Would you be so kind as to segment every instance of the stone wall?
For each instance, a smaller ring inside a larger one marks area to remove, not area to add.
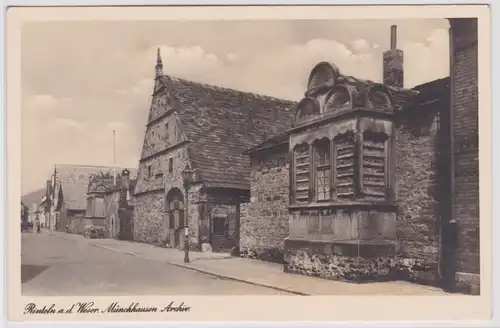
[[[163,190],[159,192],[153,192],[136,196],[134,211],[134,240],[155,244],[160,242],[161,238],[161,233],[162,221],[165,215],[164,210],[164,194]]]
[[[437,108],[414,108],[409,116],[404,117],[397,128],[395,147],[396,153],[397,209],[397,235],[403,257],[417,263],[422,270],[421,275],[423,280],[429,280],[429,282],[436,282],[439,250],[439,219],[440,213],[437,188],[438,178],[439,143],[438,134],[439,118]],[[418,109],[418,114],[413,113]]]
[[[106,226],[109,238],[118,238],[119,233],[120,229],[120,222],[118,214],[119,200],[120,194],[118,190],[109,194],[105,196],[106,218]]]
[[[275,262],[283,263],[283,242],[289,232],[289,217],[288,213],[289,197],[289,167],[287,159],[288,155],[288,146],[284,146],[273,148],[253,156],[252,161],[250,202],[241,207],[240,246],[241,256]]]
[[[163,244],[168,233],[166,230],[168,217],[165,206],[166,198],[170,190],[177,188],[186,198],[181,173],[188,162],[188,155],[186,147],[184,146],[145,160],[140,165],[138,179],[134,199],[134,239],[142,242]],[[198,247],[198,223],[199,211],[198,204],[200,200],[200,186],[192,185],[189,191],[189,224],[190,246],[194,247]],[[147,168],[150,164],[152,168],[152,177],[147,177]],[[173,166],[170,172],[169,165],[171,157]]]

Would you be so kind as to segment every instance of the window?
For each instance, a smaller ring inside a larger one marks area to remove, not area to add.
[[[362,151],[362,191],[366,197],[378,199],[386,199],[387,174],[386,171],[387,169],[386,164],[387,153],[386,141],[388,136],[383,133],[364,132],[363,136]]]
[[[173,163],[174,159],[173,158],[169,158],[169,161],[168,172],[171,173],[173,172]]]
[[[93,216],[93,200],[90,196],[88,199],[87,197],[87,216]]]
[[[310,189],[309,181],[310,167],[309,169],[310,162],[309,145],[305,144],[296,147],[294,154],[295,181],[295,201],[299,203],[308,202],[309,200],[309,187]]]
[[[165,139],[167,139],[168,141],[169,135],[169,126],[168,122],[166,123],[165,124]]]
[[[330,186],[330,144],[329,140],[323,140],[316,143],[315,146],[315,152],[316,156],[315,160],[316,182],[316,195],[318,201],[329,200],[331,187]]]
[[[355,158],[356,151],[355,150],[355,140],[353,134],[346,134],[341,136],[340,136],[334,140],[335,158],[335,190],[338,198],[348,198],[354,196]]]
[[[225,235],[227,230],[226,227],[226,218],[224,217],[213,217],[213,234],[217,236],[223,236]]]
[[[95,199],[94,197],[94,217],[105,217],[105,207],[104,198],[100,197],[96,197]]]

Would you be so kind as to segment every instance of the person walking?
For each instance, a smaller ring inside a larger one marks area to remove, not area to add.
[[[37,215],[36,215],[35,220],[35,224],[37,232],[38,233],[42,232],[41,231],[40,222],[39,216]]]

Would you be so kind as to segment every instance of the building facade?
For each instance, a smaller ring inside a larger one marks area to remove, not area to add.
[[[90,178],[87,195],[87,204],[86,215],[80,220],[73,220],[72,228],[72,232],[77,233],[84,233],[90,226],[101,227],[106,231],[104,237],[123,240],[133,240],[133,208],[134,208],[132,195],[135,187],[135,180],[130,178],[130,170],[124,169],[120,174],[114,177],[108,173],[104,173],[93,175]]]
[[[451,22],[450,77],[426,83],[408,90],[403,88],[403,52],[396,48],[396,27],[391,27],[391,49],[384,53],[383,73],[384,84],[343,75],[334,64],[320,63],[311,72],[304,98],[295,108],[295,120],[288,130],[247,151],[251,159],[251,202],[242,206],[240,247],[244,256],[284,262],[285,271],[333,279],[356,281],[405,279],[452,288],[464,286],[472,293],[479,293],[479,221],[477,129],[477,49],[477,22],[465,19]]]
[[[139,168],[137,186],[135,191],[134,226],[134,238],[139,241],[179,248],[184,248],[184,220],[187,201],[189,236],[189,244],[192,248],[217,251],[230,251],[239,246],[239,203],[249,200],[249,177],[248,156],[242,154],[246,149],[265,140],[270,135],[284,131],[285,127],[294,119],[291,109],[295,103],[277,99],[193,82],[163,75],[163,64],[158,52],[155,83]],[[193,171],[191,183],[186,190],[181,173],[187,166]]]
[[[87,208],[87,201],[86,201],[89,183],[92,176],[103,173],[103,174],[118,175],[123,168],[99,166],[69,165],[55,165],[54,172],[51,178],[51,183],[47,185],[47,190],[51,192],[50,199],[50,223],[50,229],[53,230],[72,233],[71,227],[75,226],[76,222],[82,221],[86,214]],[[80,233],[76,230],[75,233]]]

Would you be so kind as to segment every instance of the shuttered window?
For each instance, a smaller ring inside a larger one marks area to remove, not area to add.
[[[335,153],[335,169],[336,173],[335,180],[335,186],[336,196],[339,198],[348,198],[354,196],[355,178],[355,165],[356,147],[354,135],[348,134],[349,135],[344,135],[335,139],[334,145]]]
[[[368,132],[363,134],[362,151],[362,176],[361,183],[364,196],[375,199],[385,199],[387,194],[386,190],[387,186],[387,157],[388,159],[387,137],[385,134]]]
[[[300,145],[295,148],[294,155],[295,181],[295,201],[298,203],[306,203],[309,201],[310,175],[310,162],[309,145],[305,144],[306,145]]]

